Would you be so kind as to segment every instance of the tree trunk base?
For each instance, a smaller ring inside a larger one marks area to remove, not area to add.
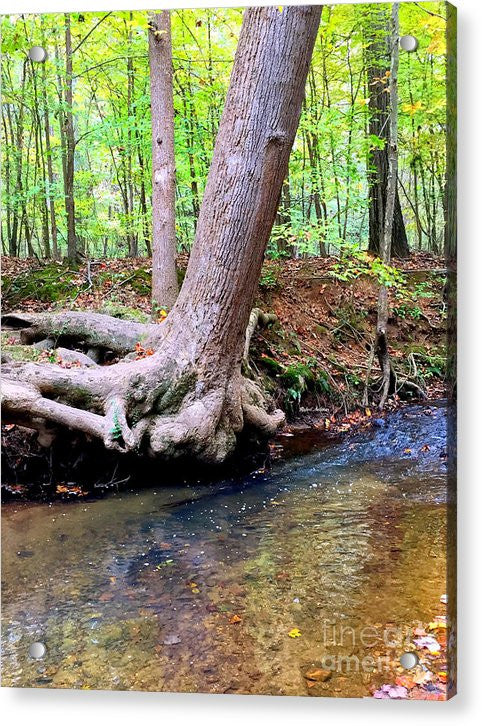
[[[41,439],[48,442],[60,426],[83,432],[87,437],[101,440],[107,450],[166,459],[186,457],[211,464],[222,463],[234,453],[244,430],[261,440],[271,437],[284,422],[284,416],[255,382],[242,376],[238,368],[219,365],[218,371],[202,361],[184,359],[184,346],[170,339],[163,343],[163,325],[142,325],[91,313],[62,313],[50,315],[6,315],[3,322],[7,327],[21,329],[22,340],[31,344],[42,338],[90,349],[94,347],[128,356],[115,365],[68,368],[51,364],[8,362],[3,368],[2,406],[4,422],[17,424],[37,430]],[[146,356],[146,347],[154,344],[158,351]],[[135,352],[136,345],[142,341],[142,353]]]

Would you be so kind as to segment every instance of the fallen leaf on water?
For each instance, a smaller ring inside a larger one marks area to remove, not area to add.
[[[232,624],[236,624],[241,622],[242,620],[242,619],[239,615],[235,614],[229,619],[229,623]]]
[[[426,452],[430,450],[430,446],[426,444],[422,446],[421,449],[422,452]]]
[[[292,638],[296,638],[301,636],[301,633],[299,629],[297,628],[293,628],[289,631],[288,636]]]
[[[278,580],[286,580],[290,578],[290,574],[287,572],[283,571],[279,573],[277,573],[276,578]]]

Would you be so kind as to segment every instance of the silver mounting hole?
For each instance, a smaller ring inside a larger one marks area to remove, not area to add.
[[[32,61],[37,62],[45,62],[47,55],[46,51],[43,47],[39,46],[32,46],[28,52],[28,56]]]
[[[404,669],[409,670],[417,666],[419,662],[419,659],[416,653],[412,652],[406,652],[401,655],[400,660],[401,665]]]
[[[46,646],[41,642],[33,642],[29,647],[28,653],[30,657],[37,660],[41,659],[45,656],[46,652]]]
[[[411,35],[405,35],[400,38],[400,47],[404,50],[408,52],[413,52],[417,50],[418,46],[418,39]]]

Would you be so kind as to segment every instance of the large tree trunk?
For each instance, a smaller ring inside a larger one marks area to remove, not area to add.
[[[389,134],[387,85],[389,78],[388,74],[390,59],[388,53],[386,11],[383,7],[372,7],[368,14],[368,25],[369,45],[367,49],[367,73],[369,92],[369,134],[377,137],[385,142],[384,148],[375,148],[370,152],[368,160],[369,168],[368,172],[369,190],[369,250],[380,255],[382,246],[389,164],[388,156]],[[396,187],[395,195],[391,245],[392,255],[396,257],[406,257],[410,254],[398,191]]]
[[[176,267],[175,196],[174,120],[173,83],[170,12],[166,10],[151,16],[149,28],[149,52],[152,124],[152,294],[153,309],[164,306],[171,310],[176,300],[178,291]]]
[[[157,456],[189,455],[211,463],[225,460],[233,451],[244,428],[267,437],[285,420],[282,412],[274,409],[257,384],[241,376],[241,365],[246,331],[265,252],[299,119],[307,74],[320,18],[320,6],[275,8],[254,8],[246,9],[227,98],[214,151],[192,253],[182,290],[170,315],[160,327],[155,353],[137,361],[84,369],[70,369],[38,364],[11,364],[6,368],[7,382],[3,403],[5,419],[40,428],[46,420],[101,437],[107,447],[125,451],[146,450]],[[61,334],[69,333],[65,324]]]

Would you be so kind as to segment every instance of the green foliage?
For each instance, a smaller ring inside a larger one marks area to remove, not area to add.
[[[395,315],[403,319],[409,317],[415,320],[419,320],[423,313],[420,307],[417,305],[402,304],[397,307],[392,308]]]
[[[299,410],[301,403],[303,394],[309,391],[322,394],[333,398],[333,391],[329,382],[328,375],[319,365],[318,360],[310,358],[305,361],[287,366],[279,377],[279,383],[285,390],[284,403],[289,413],[296,414]]]
[[[272,264],[268,265],[263,266],[259,282],[260,286],[266,290],[274,290],[278,288],[280,283],[279,280],[280,271],[281,271],[279,267]]]
[[[394,288],[398,290],[404,290],[406,283],[405,278],[402,272],[394,267],[383,263],[380,258],[371,256],[367,252],[362,250],[356,244],[344,243],[340,246],[340,257],[330,273],[333,278],[339,281],[345,282],[349,282],[364,276],[375,279],[378,284],[390,288]]]
[[[267,369],[269,373],[274,374],[278,374],[284,371],[284,366],[280,362],[275,359],[265,355],[263,355],[259,361],[260,364]]]
[[[428,379],[436,378],[443,379],[445,376],[447,361],[445,356],[435,353],[432,354],[422,349],[418,352],[414,352],[413,355],[417,362],[420,368],[420,372],[423,378]]]
[[[73,46],[79,46],[73,57],[74,89],[75,167],[74,192],[77,240],[82,250],[90,256],[125,256],[130,236],[136,239],[140,255],[146,255],[151,235],[151,134],[147,13],[119,11],[106,16],[91,12],[70,14]],[[305,102],[276,221],[267,252],[272,259],[328,253],[347,258],[344,245],[365,249],[368,232],[367,152],[384,147],[384,140],[366,132],[370,112],[366,76],[366,38],[370,23],[370,5],[325,5],[307,84]],[[62,96],[65,72],[64,17],[59,14],[15,15],[1,17],[2,53],[2,175],[3,239],[8,240],[15,219],[20,228],[19,254],[46,254],[42,219],[48,199],[56,214],[60,252],[67,251],[60,121],[67,108]],[[200,9],[171,12],[174,77],[176,180],[176,231],[179,249],[188,252],[193,241],[196,219],[203,195],[242,20],[242,10],[230,8]],[[441,251],[444,220],[443,205],[445,166],[445,38],[445,3],[434,3],[430,14],[420,4],[404,3],[400,6],[401,33],[417,32],[419,52],[401,54],[399,76],[399,155],[400,199],[412,247]],[[48,56],[40,74],[38,65],[24,62],[28,48],[34,44],[47,46]],[[43,114],[47,110],[53,179],[46,178],[47,153]],[[393,274],[374,265],[371,273],[378,279],[392,282]],[[22,218],[30,220],[30,250]],[[128,201],[132,191],[134,205],[130,209]],[[346,275],[354,275],[355,261]],[[20,108],[25,110],[22,129]],[[35,140],[39,129],[41,148]],[[128,91],[128,78],[134,83]]]

